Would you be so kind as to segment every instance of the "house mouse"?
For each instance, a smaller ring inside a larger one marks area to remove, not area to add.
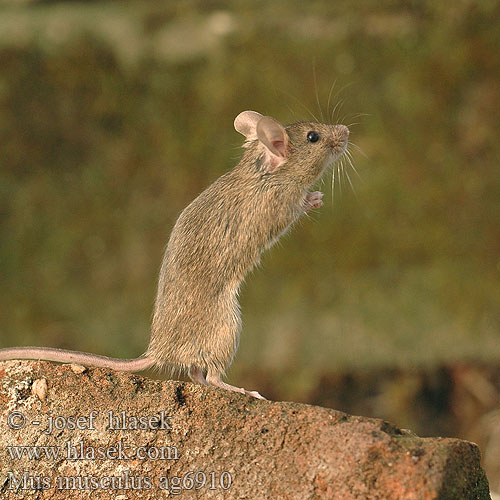
[[[110,368],[120,371],[141,371],[150,368],[169,368],[185,371],[195,383],[215,386],[263,399],[259,393],[232,386],[221,379],[232,360],[238,346],[241,323],[238,295],[240,285],[249,271],[258,264],[262,253],[276,242],[301,215],[322,205],[322,193],[308,191],[324,172],[347,148],[349,131],[345,125],[331,125],[313,122],[299,122],[284,127],[276,120],[253,111],[242,111],[234,121],[234,128],[245,137],[243,158],[233,169],[221,176],[183,210],[171,233],[161,267],[152,323],[150,343],[145,354],[137,358],[121,360],[98,355],[52,348],[24,347],[0,349],[0,360],[17,359],[35,359]]]

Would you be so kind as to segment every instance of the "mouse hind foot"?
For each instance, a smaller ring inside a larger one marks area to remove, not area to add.
[[[208,384],[213,386],[222,388],[231,391],[236,392],[250,396],[259,399],[266,399],[256,391],[249,391],[243,388],[236,387],[226,383],[221,379],[221,375],[218,373],[214,373],[209,371],[206,377],[206,380]]]
[[[195,365],[191,365],[188,374],[192,381],[201,385],[209,385],[221,388],[227,390],[243,394],[260,399],[266,399],[256,391],[249,391],[243,388],[236,387],[226,383],[221,379],[221,375],[218,373],[208,372],[206,377],[202,369]]]

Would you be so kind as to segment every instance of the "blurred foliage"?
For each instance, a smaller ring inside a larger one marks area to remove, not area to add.
[[[500,73],[500,6],[494,1],[431,2],[326,1],[220,2],[199,0],[186,2],[88,3],[0,3],[0,256],[1,274],[0,325],[2,346],[33,344],[74,348],[122,357],[137,355],[145,349],[159,266],[168,234],[178,214],[204,187],[239,161],[241,138],[232,128],[232,120],[243,109],[255,109],[287,123],[310,118],[310,113],[351,125],[352,152],[359,177],[348,168],[355,194],[345,174],[333,188],[331,174],[324,180],[325,207],[300,222],[264,259],[261,267],[250,276],[242,292],[244,329],[231,380],[248,377],[249,366],[274,373],[283,393],[296,398],[310,389],[324,371],[382,366],[432,365],[459,360],[498,360],[500,356]]]

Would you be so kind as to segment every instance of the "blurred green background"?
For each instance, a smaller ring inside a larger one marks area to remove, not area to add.
[[[217,177],[238,163],[242,138],[233,130],[232,121],[241,110],[253,109],[287,123],[311,118],[311,113],[351,125],[352,152],[359,177],[347,167],[355,192],[345,176],[332,188],[332,173],[324,176],[325,206],[300,222],[263,260],[262,264],[246,281],[241,296],[244,325],[240,347],[228,379],[278,399],[325,402],[325,376],[374,370],[433,370],[463,362],[499,363],[500,357],[500,11],[498,1],[406,2],[368,0],[348,1],[196,1],[166,2],[0,2],[0,346],[39,345],[77,349],[120,357],[133,357],[145,351],[160,262],[169,233],[180,211]],[[398,425],[417,424],[403,415]]]

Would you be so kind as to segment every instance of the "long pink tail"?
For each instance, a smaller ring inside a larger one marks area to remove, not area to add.
[[[146,370],[154,365],[154,360],[143,356],[133,359],[120,359],[76,351],[71,351],[55,348],[23,347],[10,348],[0,349],[0,361],[5,360],[28,359],[36,360],[53,361],[63,363],[72,363],[102,368],[110,368],[119,371],[133,372]]]

